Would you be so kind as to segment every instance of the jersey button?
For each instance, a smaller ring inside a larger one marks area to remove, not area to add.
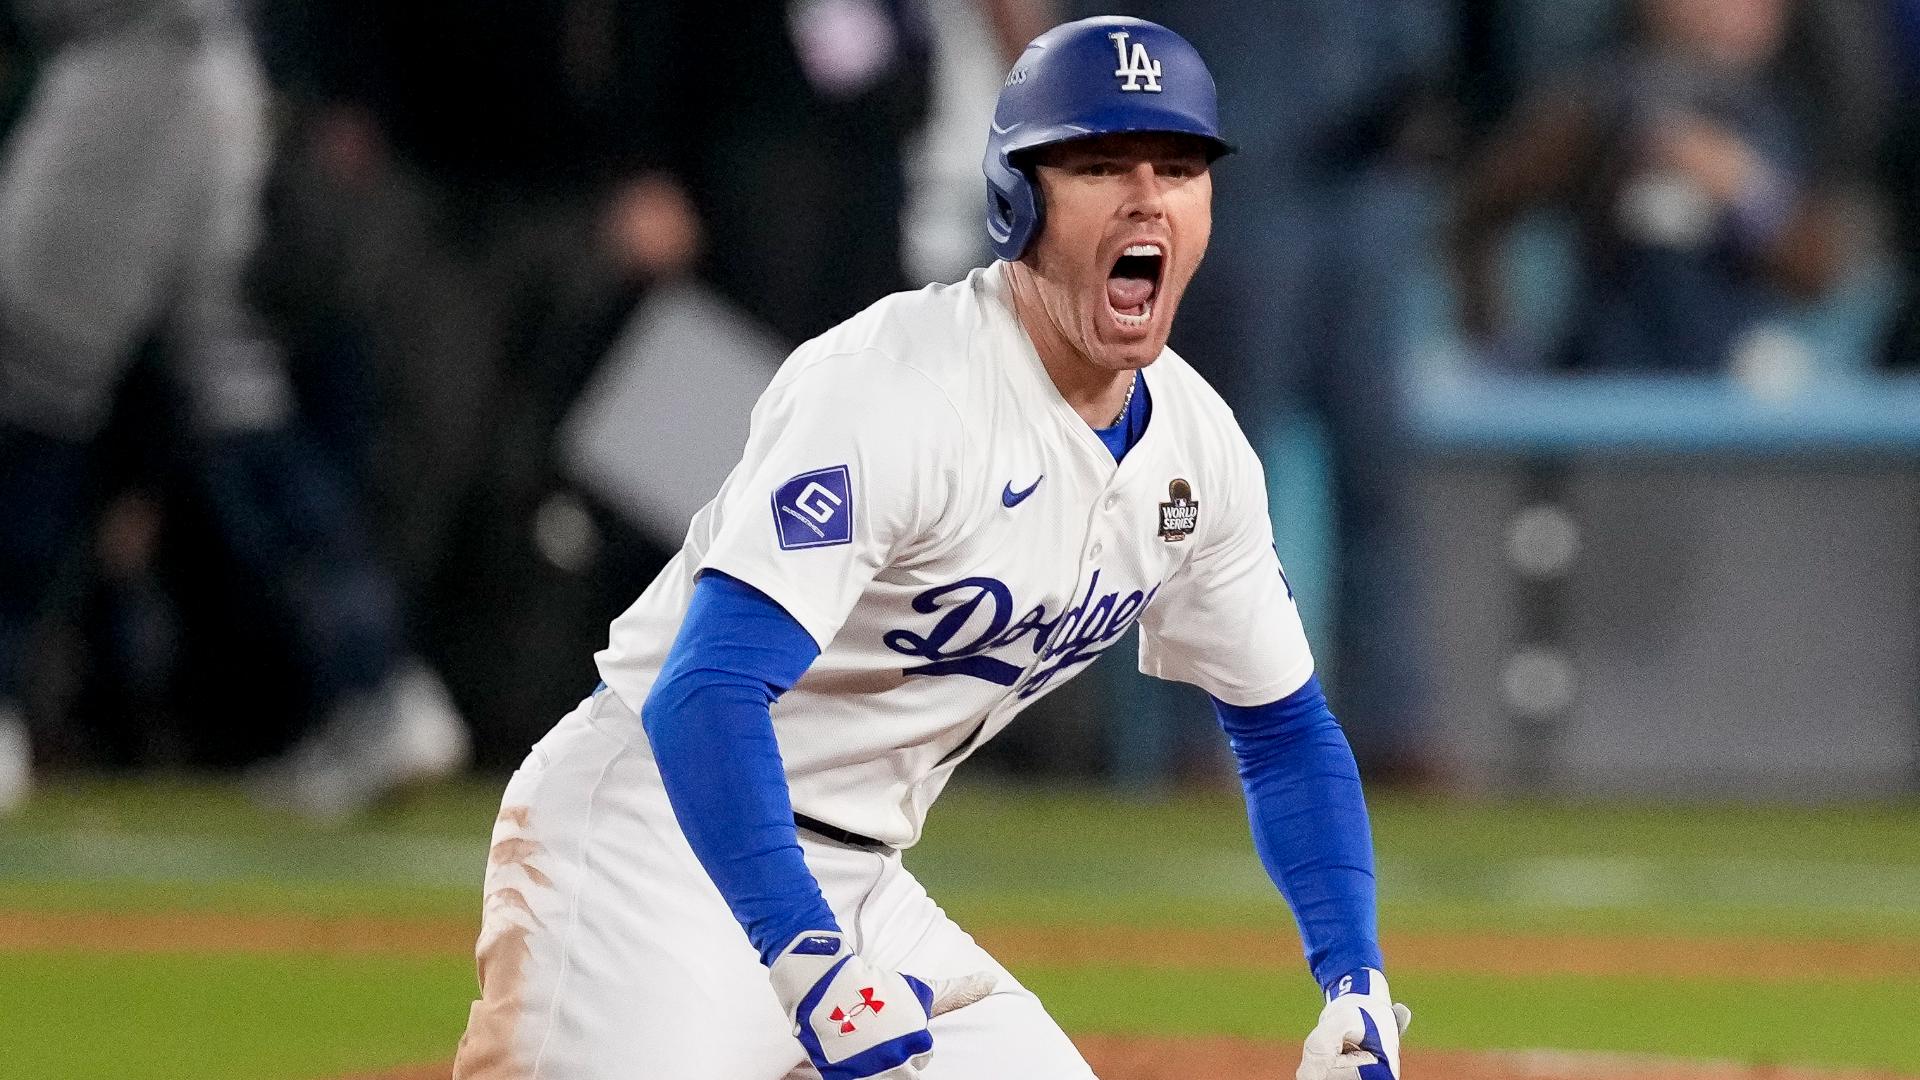
[[[1089,558],[1097,558],[1101,555],[1103,548],[1102,543],[1095,542],[1089,550]]]
[[[1106,509],[1111,511],[1117,507],[1119,503],[1119,496],[1117,494],[1106,497],[1105,504]]]

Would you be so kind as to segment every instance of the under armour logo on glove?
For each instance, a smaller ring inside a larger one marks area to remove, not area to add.
[[[844,1036],[857,1030],[852,1018],[866,1012],[879,1013],[885,1006],[885,1002],[874,998],[874,987],[863,987],[859,992],[862,1000],[852,1005],[850,1009],[845,1010],[836,1006],[830,1015],[831,1020],[840,1022],[840,1034]]]
[[[934,1017],[983,999],[991,992],[997,977],[990,971],[951,980],[923,981],[911,976],[874,969],[851,950],[837,932],[811,931],[796,938],[775,960],[770,970],[774,991],[794,1025],[795,1034],[823,1080],[915,1080],[933,1053],[933,1040],[927,1024]]]
[[[1400,1080],[1400,1039],[1410,1024],[1411,1012],[1405,1005],[1392,1002],[1383,973],[1364,968],[1335,980],[1328,988],[1328,1001],[1313,1032],[1308,1036],[1295,1080]]]

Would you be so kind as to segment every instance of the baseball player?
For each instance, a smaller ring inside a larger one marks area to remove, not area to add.
[[[1396,1080],[1405,1008],[1392,1004],[1381,968],[1368,820],[1351,752],[1324,699],[1272,541],[1260,465],[1226,405],[1165,342],[1180,300],[1208,245],[1212,162],[1224,152],[1211,76],[1190,44],[1153,22],[1109,17],[1064,24],[1034,40],[1007,75],[987,142],[988,230],[999,261],[958,283],[892,296],[794,352],[756,406],[743,459],[692,524],[681,553],[615,624],[597,663],[605,683],[537,744],[506,790],[491,849],[478,957],[482,986],[456,1066],[456,1080],[775,1080],[818,1076],[827,1080],[1073,1080],[1093,1073],[1038,1000],[941,911],[902,863],[933,803],[959,764],[1039,697],[1062,684],[1138,624],[1142,670],[1208,690],[1240,763],[1257,849],[1299,919],[1310,967],[1328,999],[1298,1069],[1299,1080]]]

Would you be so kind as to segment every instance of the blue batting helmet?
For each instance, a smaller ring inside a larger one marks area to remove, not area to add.
[[[987,230],[995,254],[1009,262],[1020,258],[1040,229],[1043,213],[1039,192],[1020,155],[1044,146],[1112,133],[1149,132],[1193,135],[1208,143],[1210,160],[1233,150],[1219,132],[1215,83],[1196,49],[1179,35],[1156,23],[1130,17],[1102,16],[1059,25],[1032,41],[1014,65],[1001,88],[983,163],[988,187]]]

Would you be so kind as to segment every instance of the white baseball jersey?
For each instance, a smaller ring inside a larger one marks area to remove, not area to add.
[[[1079,672],[1138,621],[1142,672],[1194,684],[1232,705],[1279,700],[1307,682],[1313,663],[1273,543],[1261,466],[1226,404],[1170,349],[1143,372],[1153,407],[1147,430],[1120,463],[1056,389],[1015,315],[1001,264],[955,283],[892,296],[793,352],[756,406],[743,459],[691,525],[683,550],[612,627],[610,646],[595,657],[604,680],[629,708],[639,711],[674,639],[700,570],[718,570],[752,585],[782,605],[818,642],[822,655],[771,711],[796,811],[903,848],[918,840],[927,810],[959,762],[1033,701]]]

